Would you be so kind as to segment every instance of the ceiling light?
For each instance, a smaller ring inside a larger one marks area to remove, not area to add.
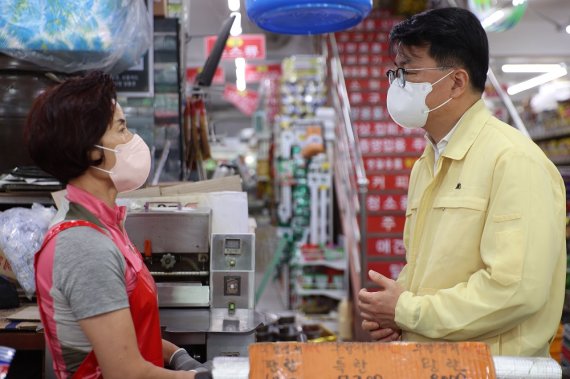
[[[559,78],[568,74],[565,65],[560,65],[558,69],[538,76],[534,78],[525,81],[509,87],[506,92],[510,95],[514,95],[529,89]]]
[[[242,29],[241,22],[241,13],[237,12],[232,12],[230,16],[235,16],[235,19],[230,31],[230,35],[235,37],[241,35],[243,31]]]
[[[554,71],[558,70],[563,66],[560,64],[504,64],[501,68],[503,72],[508,73],[545,73]]]
[[[246,89],[246,85],[245,72],[246,63],[244,58],[236,58],[235,60],[236,74],[236,86],[238,90],[239,91],[243,91]]]
[[[482,25],[485,29],[496,23],[502,19],[505,15],[504,11],[500,10],[494,12],[483,20],[481,22]]]
[[[233,12],[241,10],[240,9],[240,0],[228,0],[228,6],[229,10]]]
[[[570,24],[566,26],[565,30],[567,34],[570,34]]]

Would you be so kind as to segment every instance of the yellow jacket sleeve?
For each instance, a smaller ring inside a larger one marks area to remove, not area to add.
[[[515,148],[505,153],[497,159],[492,177],[492,183],[485,222],[482,232],[479,252],[485,267],[475,272],[465,281],[451,288],[436,290],[433,294],[419,295],[406,291],[399,298],[396,309],[396,323],[404,330],[430,338],[452,340],[463,340],[492,337],[511,329],[518,323],[529,317],[543,307],[550,294],[553,275],[560,270],[556,266],[565,250],[565,192],[564,185],[554,166],[549,167],[530,154]],[[453,235],[453,230],[449,230],[450,238],[461,238]]]

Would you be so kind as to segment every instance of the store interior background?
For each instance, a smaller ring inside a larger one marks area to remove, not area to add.
[[[505,74],[500,69],[503,64],[516,63],[563,63],[570,64],[570,35],[550,21],[545,20],[544,15],[562,26],[570,24],[570,3],[566,0],[528,0],[528,9],[520,22],[512,29],[501,32],[488,33],[490,48],[491,66],[502,85],[513,84],[529,78],[533,74]],[[227,18],[229,13],[226,0],[191,0],[188,31],[191,38],[187,46],[187,65],[201,65],[205,59],[202,36],[216,34],[221,23]],[[280,63],[283,58],[296,54],[308,54],[314,51],[311,41],[311,37],[303,36],[279,35],[263,31],[250,21],[244,11],[245,1],[241,0],[242,25],[243,33],[262,33],[266,34],[267,50],[267,58],[264,63]],[[234,107],[214,95],[212,99],[212,118],[217,127],[231,135],[239,134],[240,129],[251,127],[250,119],[244,116]],[[524,101],[537,92],[535,87],[512,98],[516,101]],[[466,1],[455,1],[437,0],[432,2],[436,6],[456,5],[464,5]],[[234,77],[231,62],[221,62],[226,69],[226,81],[231,82]]]
[[[501,65],[511,63],[553,63],[570,65],[570,34],[560,27],[570,24],[570,0],[528,0],[528,8],[522,20],[511,30],[488,33],[491,57],[491,66],[502,87],[506,87],[537,75],[525,73],[515,74],[502,72]],[[283,277],[290,274],[272,266],[275,252],[279,249],[278,228],[275,224],[275,209],[267,209],[271,204],[257,196],[255,184],[245,182],[243,188],[249,191],[249,213],[256,221],[256,288],[263,286],[256,309],[280,317],[295,315],[300,323],[317,321],[337,334],[341,333],[340,318],[351,330],[341,332],[355,339],[365,338],[358,332],[358,322],[352,317],[339,317],[347,308],[340,307],[324,317],[300,314],[297,309],[289,309],[289,283]],[[252,116],[246,115],[224,98],[224,85],[236,83],[236,64],[234,60],[223,60],[219,63],[225,73],[225,84],[213,84],[206,91],[206,106],[211,137],[210,145],[213,157],[217,162],[244,160],[249,169],[248,180],[256,181],[257,143]],[[187,13],[178,15],[183,19],[179,46],[182,57],[178,63],[182,72],[189,67],[202,67],[207,57],[204,46],[205,37],[218,34],[222,23],[229,17],[228,0],[170,0],[175,5],[183,3]],[[0,171],[11,169],[15,163],[29,164],[21,145],[13,143],[29,107],[31,90],[24,89],[18,94],[18,87],[9,87],[11,91],[0,92]],[[263,31],[248,20],[245,10],[245,0],[240,0],[242,34],[264,34],[267,54],[264,60],[246,62],[256,64],[281,64],[283,60],[292,56],[316,54],[320,43],[318,36],[302,36],[280,35]],[[131,127],[143,135],[156,126],[157,119],[153,114],[161,107],[144,99],[121,99]],[[511,97],[531,135],[536,127],[536,115],[529,118],[528,101],[539,92],[537,87]],[[556,153],[561,163],[561,171],[570,171],[570,141],[556,140]],[[465,6],[467,0],[433,0],[424,2],[437,7],[452,5]],[[167,95],[172,99],[178,97],[178,92],[191,97],[192,85],[182,82],[179,88]],[[173,167],[159,182],[178,181],[175,158]],[[490,96],[488,106],[503,108],[500,114],[510,121],[510,117],[497,98]],[[570,101],[570,79],[566,76],[557,81],[564,84],[557,90],[561,94],[567,92]],[[349,298],[355,291],[347,277],[343,298]],[[260,83],[247,83],[247,90],[260,90]],[[566,130],[570,136],[570,114],[566,114]],[[340,233],[341,221],[335,220],[336,233]],[[550,140],[543,140],[544,148],[550,148]],[[263,284],[268,275],[270,281]],[[34,91],[41,87],[31,86]],[[345,256],[345,266],[349,258]]]
[[[527,11],[521,20],[514,28],[501,32],[488,32],[490,48],[490,65],[502,86],[506,88],[510,85],[532,78],[538,74],[520,73],[504,73],[500,67],[505,64],[526,63],[553,63],[570,65],[570,36],[562,27],[570,24],[570,3],[566,0],[529,0]],[[190,11],[188,31],[190,38],[187,48],[187,65],[197,67],[205,61],[202,36],[216,34],[218,27],[228,16],[227,0],[192,0],[189,7]],[[314,54],[314,37],[306,36],[279,35],[263,31],[250,21],[244,11],[246,3],[242,0],[241,7],[243,33],[265,33],[267,48],[267,58],[263,63],[271,64],[281,62],[284,58],[297,54]],[[209,106],[211,120],[217,134],[231,143],[239,143],[239,136],[244,129],[251,128],[251,118],[244,115],[221,97],[222,88],[214,85]],[[521,114],[525,112],[524,106],[538,91],[538,86],[510,97]],[[279,310],[284,306],[278,297],[265,294],[262,299],[262,303],[268,302],[267,309]],[[222,61],[220,65],[225,68],[227,83],[235,79],[235,66],[232,61]],[[437,0],[430,3],[434,6],[465,6],[466,1],[453,1]],[[269,260],[258,257],[258,265],[264,266]],[[533,123],[524,119],[526,128],[532,131]],[[567,76],[560,81],[566,81],[566,86],[570,88],[570,83]],[[260,232],[265,227],[263,221],[258,225]],[[491,100],[489,104],[492,108],[494,102],[500,100]],[[248,83],[248,89],[253,87]]]

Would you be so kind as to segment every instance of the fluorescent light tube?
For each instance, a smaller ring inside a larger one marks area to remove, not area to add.
[[[545,73],[559,70],[563,66],[560,64],[503,64],[502,67],[502,71],[506,73]]]
[[[510,95],[514,95],[529,89],[546,83],[561,77],[567,75],[567,70],[565,66],[561,65],[557,70],[546,73],[525,81],[512,86],[508,87],[507,92]]]
[[[481,23],[484,29],[494,24],[502,19],[505,15],[504,11],[500,10],[494,12],[483,20]]]

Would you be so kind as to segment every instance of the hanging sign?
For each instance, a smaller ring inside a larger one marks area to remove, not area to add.
[[[247,83],[256,83],[260,82],[264,78],[279,78],[281,75],[281,65],[279,64],[258,65],[252,64],[246,64],[245,69],[245,79]]]
[[[408,173],[412,168],[414,163],[420,157],[398,156],[388,156],[386,157],[364,157],[363,160],[365,168],[367,172],[378,171],[399,171],[406,170]],[[373,176],[370,177],[375,180],[373,189],[393,189],[393,187],[386,188],[386,183],[392,183],[392,180],[387,180],[384,175],[379,177]],[[393,179],[393,184],[405,181],[402,179]],[[409,181],[405,180],[406,189]]]
[[[190,67],[186,69],[186,78],[187,84],[192,85],[194,84],[197,76],[203,69],[202,67]],[[218,67],[215,72],[213,77],[212,84],[225,84],[225,72],[222,67]]]
[[[367,255],[370,256],[395,257],[404,257],[406,253],[404,243],[402,238],[388,237],[382,237],[378,238],[367,238]]]
[[[407,136],[405,137],[391,137],[369,138],[361,138],[359,141],[359,146],[363,155],[374,154],[410,153],[420,153],[424,151],[426,144],[425,138],[421,137],[411,137]]]
[[[367,233],[386,233],[399,234],[403,233],[406,219],[405,215],[392,215],[372,216],[368,215],[367,218]]]
[[[261,34],[244,34],[239,36],[230,36],[228,39],[222,55],[221,59],[233,59],[237,58],[254,59],[266,59],[266,46],[265,35]],[[205,44],[206,56],[209,56],[214,46],[218,36],[209,36],[205,38]]]
[[[401,261],[400,262],[396,261],[397,262],[368,262],[367,270],[373,270],[393,280],[397,280],[398,276],[405,265],[405,262]],[[447,376],[436,376],[438,378],[447,378]],[[462,378],[462,376],[452,376],[452,378]],[[433,378],[434,376],[429,376],[429,378]]]
[[[409,175],[403,174],[381,174],[377,175],[372,175],[368,176],[369,184],[369,190],[384,190],[388,189],[393,190],[407,190],[409,185]],[[367,171],[371,168],[367,165]]]
[[[407,195],[403,194],[368,194],[366,198],[366,208],[369,213],[376,212],[405,212],[407,204]]]
[[[415,135],[422,135],[426,133],[422,128],[413,129],[405,128],[399,126],[392,121],[355,121],[354,125],[359,137],[385,137],[392,136]]]
[[[256,109],[258,104],[259,96],[257,91],[249,90],[239,91],[236,86],[230,84],[226,84],[223,94],[223,98],[235,106],[243,113],[248,116],[252,116]]]

